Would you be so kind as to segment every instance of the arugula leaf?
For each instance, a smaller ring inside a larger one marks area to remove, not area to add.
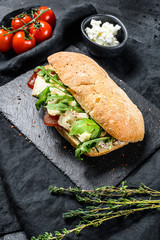
[[[57,84],[63,86],[65,89],[65,85],[58,80],[58,75],[56,74],[52,75],[52,70],[48,69],[44,69],[46,68],[43,66],[40,66],[36,67],[34,71],[38,69],[42,70],[38,72],[37,73],[37,74],[42,76],[45,80],[47,83]]]
[[[51,101],[55,99],[60,100],[58,101],[65,100],[69,101],[69,102],[74,100],[74,98],[70,95],[65,95],[67,94],[63,95],[60,95],[56,93],[54,94],[53,94],[47,97],[47,101]]]
[[[34,71],[36,71],[38,69],[39,71],[39,69],[41,70],[36,73],[41,76],[45,79],[46,84],[47,83],[49,83],[59,85],[62,87],[60,88],[59,88],[53,85],[50,87],[55,88],[61,91],[71,95],[69,91],[65,89],[67,89],[67,85],[66,87],[62,82],[58,80],[58,76],[55,72],[55,74],[52,74],[53,71],[50,69],[45,69],[45,67],[43,66],[39,66],[37,67],[36,67]]]
[[[40,110],[41,105],[44,105],[46,101],[47,97],[50,92],[49,86],[43,90],[38,96],[39,99],[38,100],[35,105],[38,111],[39,110]]]
[[[46,107],[47,109],[56,110],[61,112],[65,112],[71,108],[70,106],[70,102],[74,100],[74,98],[72,96],[68,95],[60,95],[56,93],[47,97],[47,101],[51,101],[55,99],[59,100],[56,103],[52,104],[48,104]]]
[[[81,108],[79,104],[75,105],[77,106],[71,106],[72,109],[78,113],[84,113],[85,111]]]
[[[48,83],[55,83],[55,81],[58,81],[57,77],[58,75],[57,74],[53,74],[51,79],[51,75],[46,75],[48,74],[44,75],[45,81]]]
[[[63,92],[71,95],[72,96],[69,91],[67,91],[64,87],[63,90],[61,85],[61,88],[59,88],[55,86],[54,87],[53,85],[49,87],[54,88],[55,88]]]
[[[62,102],[58,102],[60,103],[51,104],[47,104],[49,105],[45,106],[47,109],[56,110],[62,112],[62,113],[67,111],[69,108],[69,107],[66,103]]]
[[[38,70],[36,69],[41,70],[37,72],[37,74],[42,76],[45,80],[45,82],[52,84],[50,87],[51,88],[55,88],[70,96],[71,97],[68,97],[68,104],[67,101],[63,102],[63,103],[67,103],[68,107],[68,109],[65,106],[65,108],[63,104],[61,104],[58,106],[50,106],[50,108],[55,109],[55,107],[58,108],[66,109],[68,110],[70,109],[72,109],[77,112],[84,112],[78,103],[77,102],[76,106],[71,106],[69,103],[70,101],[74,101],[75,100],[73,96],[71,94],[67,89],[67,86],[66,86],[61,82],[58,80],[58,75],[56,74],[53,75],[51,69],[45,69],[45,67],[43,66],[37,66],[34,71]],[[36,103],[37,110],[39,110],[42,104],[43,104],[50,99],[52,99],[52,97],[47,96],[50,98],[46,99],[46,97],[44,102],[43,100],[41,104],[41,100]],[[62,96],[60,95],[59,95],[55,98],[59,98],[57,99],[61,100],[59,96]],[[60,88],[58,86],[59,84]],[[63,107],[61,106],[63,105]],[[54,100],[54,97],[53,98]],[[66,100],[66,97],[65,98]],[[64,113],[64,110],[63,111]]]
[[[81,134],[85,132],[91,133],[91,139],[96,138],[100,136],[101,130],[100,126],[93,121],[92,119],[84,118],[83,119],[76,121],[76,122],[71,129],[70,133],[68,134],[71,135],[76,135]]]
[[[52,107],[51,105],[48,107],[46,108],[53,109],[61,109],[63,113],[64,112],[70,109],[72,109],[77,112],[84,112],[84,111],[77,102],[76,106],[71,106],[70,102],[75,100],[73,96],[71,94],[67,89],[67,85],[66,87],[62,82],[58,80],[58,75],[56,74],[52,74],[53,71],[50,69],[45,69],[45,67],[43,66],[37,66],[34,71],[39,70],[41,70],[37,72],[37,74],[42,76],[45,80],[45,82],[52,84],[50,87],[51,88],[55,88],[65,93],[65,97],[62,97],[62,95],[55,95],[48,96],[50,92],[49,92],[46,90],[42,91],[38,96],[39,100],[36,102],[36,106],[37,110],[39,110],[41,106],[45,104],[45,102],[50,101],[52,100],[50,99],[58,99],[59,101],[63,101],[63,103],[61,104],[56,105],[56,106],[52,104]],[[66,104],[68,106],[63,106]],[[60,88],[58,86],[59,84]]]
[[[80,160],[83,160],[83,158],[81,158],[81,155],[84,153],[89,153],[92,148],[97,146],[101,141],[108,142],[106,141],[111,141],[111,138],[109,137],[102,137],[104,138],[99,138],[87,141],[83,143],[81,143],[78,145],[76,150],[75,151],[75,157]]]
[[[56,93],[55,94],[48,96],[46,101],[49,102],[47,101],[51,101],[55,99],[59,100],[55,103],[53,104],[49,104],[45,107],[52,110],[56,110],[62,112],[66,112],[66,111],[71,109],[77,112],[84,112],[81,107],[80,107],[78,103],[77,102],[76,106],[72,106],[71,103],[71,102],[75,100],[73,96],[71,95],[66,94],[64,95],[60,95]]]

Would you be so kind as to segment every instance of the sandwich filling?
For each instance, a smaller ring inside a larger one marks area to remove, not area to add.
[[[113,145],[124,144],[124,142],[117,140],[111,136],[89,116],[89,114],[84,111],[70,92],[70,89],[62,83],[55,71],[48,68],[48,69],[43,66],[38,66],[35,70],[33,75],[34,79],[31,79],[34,86],[32,95],[37,97],[38,99],[35,105],[38,111],[41,107],[43,105],[46,110],[45,114],[44,119],[45,124],[48,125],[63,128],[67,131],[70,136],[76,137],[78,144],[75,153],[75,157],[82,160],[81,155],[84,153],[88,154],[95,149],[98,153],[100,148],[107,148],[109,152]],[[29,88],[32,86],[28,84]]]

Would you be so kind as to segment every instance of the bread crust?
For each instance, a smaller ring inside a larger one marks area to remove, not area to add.
[[[124,91],[110,78],[106,71],[99,66],[95,61],[88,57],[82,54],[70,52],[58,52],[48,57],[49,64],[53,67],[55,71],[58,75],[63,83],[68,86],[69,90],[84,110],[108,133],[115,138],[123,142],[135,142],[143,140],[144,136],[144,122],[142,114],[135,104],[131,101]]]
[[[98,151],[94,148],[92,148],[90,152],[88,154],[84,153],[86,155],[91,157],[95,157],[103,155],[111,152],[124,146],[128,144],[128,142],[122,142],[117,140],[112,146],[105,147],[105,148],[101,146],[99,146],[97,147]],[[80,142],[76,137],[72,136],[69,135],[68,131],[67,131],[63,128],[59,127],[55,127],[60,134],[69,142],[70,142],[73,147],[76,148]]]

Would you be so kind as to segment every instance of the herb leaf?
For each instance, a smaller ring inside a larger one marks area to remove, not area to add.
[[[74,98],[72,96],[68,95],[64,94],[66,95],[60,95],[56,93],[55,94],[48,96],[47,101],[51,101],[55,99],[58,101],[55,103],[48,104],[46,107],[48,109],[54,110],[62,112],[62,113],[67,111],[67,110],[71,109],[71,107],[70,102],[74,100]]]
[[[83,110],[78,103],[74,106],[71,105],[70,102],[75,100],[73,96],[71,94],[67,89],[67,85],[66,87],[61,81],[59,81],[58,76],[55,72],[55,75],[51,69],[45,69],[45,67],[43,66],[37,66],[34,71],[38,70],[36,69],[41,70],[36,73],[41,76],[46,80],[44,81],[51,84],[50,88],[55,88],[65,93],[65,95],[55,94],[49,96],[50,92],[48,87],[48,90],[43,90],[38,96],[39,100],[36,102],[36,106],[37,110],[39,110],[41,106],[42,105],[43,105],[48,101],[50,101],[54,99],[58,99],[59,100],[58,103],[55,104],[50,104],[47,106],[45,106],[49,109],[58,110],[59,108],[59,111],[64,112],[71,109],[77,112],[84,112]],[[59,103],[60,101],[61,103],[60,105]]]
[[[81,143],[78,145],[76,150],[75,151],[75,157],[80,160],[83,160],[83,158],[81,158],[81,155],[84,153],[89,153],[92,148],[97,146],[101,141],[108,142],[106,141],[111,141],[111,138],[109,137],[102,137],[104,138],[99,138],[91,140]]]
[[[60,101],[65,100],[69,101],[69,102],[74,100],[74,98],[70,95],[65,95],[67,94],[63,95],[61,95],[56,93],[54,94],[53,94],[47,97],[47,101],[51,101],[55,99],[56,99]]]
[[[76,111],[78,113],[84,113],[85,111],[81,108],[79,104],[78,105],[78,102],[76,106],[71,106],[72,110]]]
[[[63,194],[71,196],[77,200],[81,203],[82,208],[80,208],[69,210],[65,213],[63,215],[64,218],[78,218],[79,223],[74,228],[70,229],[63,229],[59,232],[56,231],[54,237],[52,234],[46,233],[43,235],[39,235],[38,239],[33,236],[31,240],[53,240],[72,239],[67,236],[74,233],[78,234],[84,229],[90,226],[97,227],[106,221],[108,221],[119,218],[126,217],[135,213],[144,211],[149,210],[160,210],[160,191],[158,191],[146,186],[142,183],[138,188],[127,188],[126,182],[122,182],[122,187],[112,186],[105,186],[97,187],[93,189],[86,190],[75,187],[68,187],[68,188],[52,186],[49,187],[50,193],[55,195],[56,194],[61,195]],[[154,199],[152,200],[153,195]]]
[[[42,76],[45,80],[47,83],[56,84],[63,86],[65,89],[65,85],[58,80],[57,75],[58,74],[52,74],[52,70],[50,69],[45,69],[45,67],[43,66],[39,66],[35,68],[35,70],[39,69],[42,71],[37,72],[37,74]]]
[[[39,110],[40,110],[41,105],[44,105],[46,101],[47,97],[50,92],[49,86],[43,90],[38,96],[39,99],[38,100],[35,105],[38,111]]]
[[[55,86],[56,85],[52,85],[49,87],[53,88],[58,89],[58,90],[63,92],[67,94],[70,94],[72,96],[69,91],[68,91],[63,87],[61,86],[60,88]]]
[[[63,95],[62,95],[55,93],[55,94],[48,96],[46,101],[51,101],[55,99],[57,100],[57,102],[53,104],[49,104],[45,107],[52,110],[56,110],[61,112],[63,113],[67,111],[67,110],[71,110],[71,109],[77,112],[83,112],[83,111],[79,105],[78,104],[77,102],[76,106],[72,106],[71,103],[73,100],[74,102],[74,97],[70,95],[67,94]]]
[[[46,106],[44,106],[48,109],[54,110],[62,112],[62,113],[67,111],[68,109],[69,111],[69,107],[68,104],[64,103],[61,101],[61,102],[53,104],[49,104]]]
[[[70,133],[68,134],[71,135],[76,135],[81,134],[85,132],[91,133],[91,139],[99,137],[100,133],[101,133],[100,128],[101,127],[92,120],[93,119],[84,118],[83,119],[76,121],[76,122],[71,129]]]

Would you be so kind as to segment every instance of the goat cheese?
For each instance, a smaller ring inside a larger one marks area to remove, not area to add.
[[[60,115],[58,122],[59,125],[63,127],[67,130],[70,131],[71,128],[76,121],[83,118],[89,118],[88,114],[84,113],[77,113],[77,112],[73,110],[69,110],[67,111],[63,114]]]
[[[111,47],[116,46],[117,46],[120,44],[116,37],[118,30],[122,29],[121,28],[117,23],[114,27],[114,25],[108,22],[103,23],[103,25],[101,21],[99,21],[92,19],[90,23],[90,24],[92,27],[91,28],[87,27],[85,30],[89,38],[93,41],[103,46]]]
[[[70,131],[72,126],[73,126],[76,121],[84,118],[89,118],[88,114],[86,113],[76,113],[78,112],[71,110],[69,110],[63,114],[60,115],[58,122],[59,125],[63,127],[67,130]],[[78,136],[77,137],[80,141],[81,142],[88,141],[90,139],[91,133],[85,132],[81,134],[76,135]]]
[[[46,83],[44,78],[38,75],[37,75],[34,86],[32,94],[33,96],[37,96],[47,87],[52,85],[50,83]]]
[[[89,140],[91,136],[91,133],[85,132],[81,134],[77,134],[79,135],[77,136],[80,141],[80,142],[84,142]]]
[[[47,109],[49,115],[54,116],[59,115],[62,113],[60,111],[51,109]],[[62,95],[66,94],[56,88],[50,88],[51,93],[52,95],[56,93],[60,95]],[[57,101],[57,99],[55,99],[51,101],[48,101],[48,104],[55,104]]]

